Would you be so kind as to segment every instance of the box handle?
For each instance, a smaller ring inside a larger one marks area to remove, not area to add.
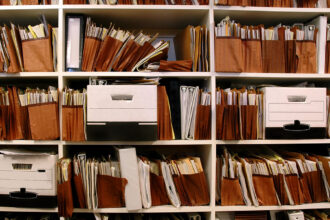
[[[113,94],[115,95],[111,95],[112,100],[115,101],[132,101],[133,99],[133,95],[121,94]]]
[[[37,198],[37,194],[35,193],[30,192],[26,192],[26,189],[25,188],[21,188],[20,191],[12,192],[10,192],[9,196],[11,197],[9,198],[20,199],[33,199]]]
[[[299,120],[295,120],[294,123],[295,124],[287,124],[283,126],[283,130],[292,132],[296,132],[309,131],[310,129],[310,125],[305,124],[301,124]]]
[[[305,96],[294,95],[286,97],[288,98],[288,102],[295,102],[293,103],[302,102],[306,102],[307,97]]]

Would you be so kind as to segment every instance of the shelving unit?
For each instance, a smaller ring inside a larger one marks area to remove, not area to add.
[[[177,208],[170,206],[153,207],[149,209],[138,210],[138,213],[153,213],[196,212],[204,213],[207,220],[215,220],[216,212],[253,211],[267,210],[271,211],[309,209],[330,209],[330,203],[307,204],[296,206],[265,206],[261,207],[233,206],[218,206],[215,201],[216,161],[217,145],[242,145],[242,147],[248,147],[252,145],[286,145],[305,144],[330,145],[330,139],[304,140],[258,140],[224,141],[216,140],[215,129],[215,91],[217,83],[225,82],[252,83],[274,83],[311,81],[317,83],[321,83],[330,86],[330,74],[289,74],[267,73],[216,73],[214,66],[214,25],[226,16],[249,23],[257,23],[276,24],[280,22],[293,22],[297,21],[306,22],[320,16],[330,16],[330,9],[281,8],[249,7],[234,7],[214,6],[212,0],[209,6],[174,6],[152,5],[116,5],[112,6],[96,5],[63,5],[63,1],[61,0],[59,5],[37,6],[0,6],[0,21],[8,22],[12,21],[19,24],[39,23],[38,18],[41,13],[45,14],[50,23],[59,28],[58,51],[58,72],[27,72],[16,74],[0,74],[0,84],[4,84],[8,81],[13,82],[18,81],[23,82],[27,79],[32,80],[37,84],[39,80],[56,82],[60,91],[72,81],[87,83],[89,77],[135,77],[139,76],[146,77],[179,78],[205,81],[205,84],[212,93],[212,140],[184,140],[162,141],[122,142],[115,141],[107,142],[70,142],[58,140],[54,141],[34,141],[30,140],[0,141],[0,147],[33,147],[37,148],[44,147],[57,148],[60,157],[65,156],[69,150],[92,146],[95,149],[106,146],[117,145],[132,145],[138,148],[149,149],[161,148],[171,150],[196,149],[201,153],[210,191],[211,201],[208,206],[186,207]],[[65,15],[71,13],[84,14],[92,17],[96,22],[105,20],[114,22],[116,26],[136,28],[155,32],[159,31],[161,35],[172,36],[179,30],[190,24],[194,25],[206,24],[210,31],[210,58],[211,72],[178,72],[164,73],[158,72],[150,73],[128,72],[65,72]],[[0,207],[0,212],[57,212],[57,209],[21,208]],[[75,209],[74,212],[81,213],[127,213],[126,208],[115,208],[111,209],[99,209],[95,210]]]

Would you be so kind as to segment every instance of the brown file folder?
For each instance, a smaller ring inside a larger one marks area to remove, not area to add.
[[[238,178],[233,179],[227,178],[223,178],[221,184],[221,205],[224,206],[241,205],[245,205]]]
[[[168,205],[170,202],[168,197],[164,180],[163,176],[159,175],[159,176],[151,172],[150,173],[150,186],[151,192],[152,206]]]
[[[265,40],[263,41],[262,42],[262,46],[263,66],[263,72],[268,73],[285,73],[285,66],[284,45],[284,41],[280,40]]]
[[[243,56],[242,42],[241,39],[237,38],[229,37],[216,37],[215,40],[215,71],[218,72],[242,72],[244,67]]]
[[[99,52],[101,44],[102,43],[100,39],[88,37],[86,37],[84,41],[84,45],[82,63],[82,70],[85,71],[93,71],[95,70],[96,60],[97,56],[99,56]]]
[[[73,199],[72,195],[71,178],[71,164],[70,162],[68,169],[68,180],[64,182],[60,183],[57,184],[57,192],[58,208],[58,212],[60,217],[71,217],[73,212]],[[61,161],[57,162],[60,163],[60,162]],[[60,164],[56,165],[59,166],[59,165]],[[62,168],[57,168],[60,169]]]
[[[50,72],[54,71],[53,59],[52,42],[51,35],[52,31],[51,30],[51,26],[49,26],[48,29],[49,36],[48,36],[44,38],[28,40],[23,40],[22,43],[23,60],[24,66],[24,70],[28,72]]]
[[[104,175],[98,175],[97,182],[98,203],[98,207],[101,208],[113,208],[124,207],[125,205],[125,188],[128,182],[125,178],[121,178]]]
[[[62,140],[67,141],[85,141],[84,123],[84,119],[83,106],[62,106]]]
[[[158,86],[157,89],[157,109],[158,133],[158,139],[161,140],[171,140],[175,138],[172,123],[170,109],[169,101],[166,90],[165,86]]]
[[[316,45],[315,41],[296,41],[295,44],[296,48],[297,66],[297,73],[315,73],[317,72],[316,61],[316,55],[317,57],[316,50]]]
[[[31,135],[33,140],[55,140],[59,138],[59,125],[58,108],[58,104],[54,102],[52,103],[47,103],[31,105],[28,106],[29,118],[29,123],[31,131]]]

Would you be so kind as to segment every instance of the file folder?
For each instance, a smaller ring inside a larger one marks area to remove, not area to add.
[[[121,169],[121,173],[123,178],[127,179],[128,183],[125,190],[125,201],[126,207],[129,211],[142,209],[142,205],[140,188],[139,181],[139,176],[137,160],[136,152],[135,148],[116,148],[117,151]]]
[[[83,15],[67,15],[66,18],[66,70],[69,71],[79,71],[81,70],[82,60],[83,50],[84,28],[85,24],[84,23],[84,19]]]

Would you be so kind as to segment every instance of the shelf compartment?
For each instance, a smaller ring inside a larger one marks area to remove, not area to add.
[[[330,208],[330,204],[329,202],[327,203],[320,203],[297,205],[289,206],[291,205],[279,206],[261,206],[257,207],[253,206],[217,206],[215,209],[216,212],[226,212],[245,211],[276,211],[293,210],[297,210],[316,209],[328,209]]]
[[[309,21],[318,16],[326,14],[330,14],[330,10],[326,8],[292,8],[270,7],[251,7],[229,6],[215,6],[214,9],[215,23],[218,23],[222,19],[228,16],[232,19],[244,22],[243,24],[249,24],[259,25],[261,22],[267,26],[277,25],[279,23],[287,24],[299,22],[302,23]]]
[[[193,10],[182,7],[176,9],[170,10],[167,8],[149,6],[151,8],[138,6],[132,7],[133,6],[116,7],[112,6],[106,7],[82,7],[64,6],[64,15],[68,14],[77,13],[92,17],[93,22],[99,25],[103,23],[106,28],[111,21],[117,27],[136,30],[138,29],[142,29],[146,32],[151,32],[147,29],[158,29],[162,31],[165,29],[184,29],[188,25],[198,25],[207,23],[209,10],[206,8],[202,10]],[[111,10],[107,9],[111,7]]]
[[[24,6],[0,6],[0,19],[2,23],[6,23],[8,25],[12,22],[17,25],[23,26],[40,24],[40,20],[39,19],[40,15],[44,14],[47,20],[53,27],[57,27],[58,25],[58,21],[59,7],[55,5],[50,5],[46,6],[42,5],[28,5]]]

